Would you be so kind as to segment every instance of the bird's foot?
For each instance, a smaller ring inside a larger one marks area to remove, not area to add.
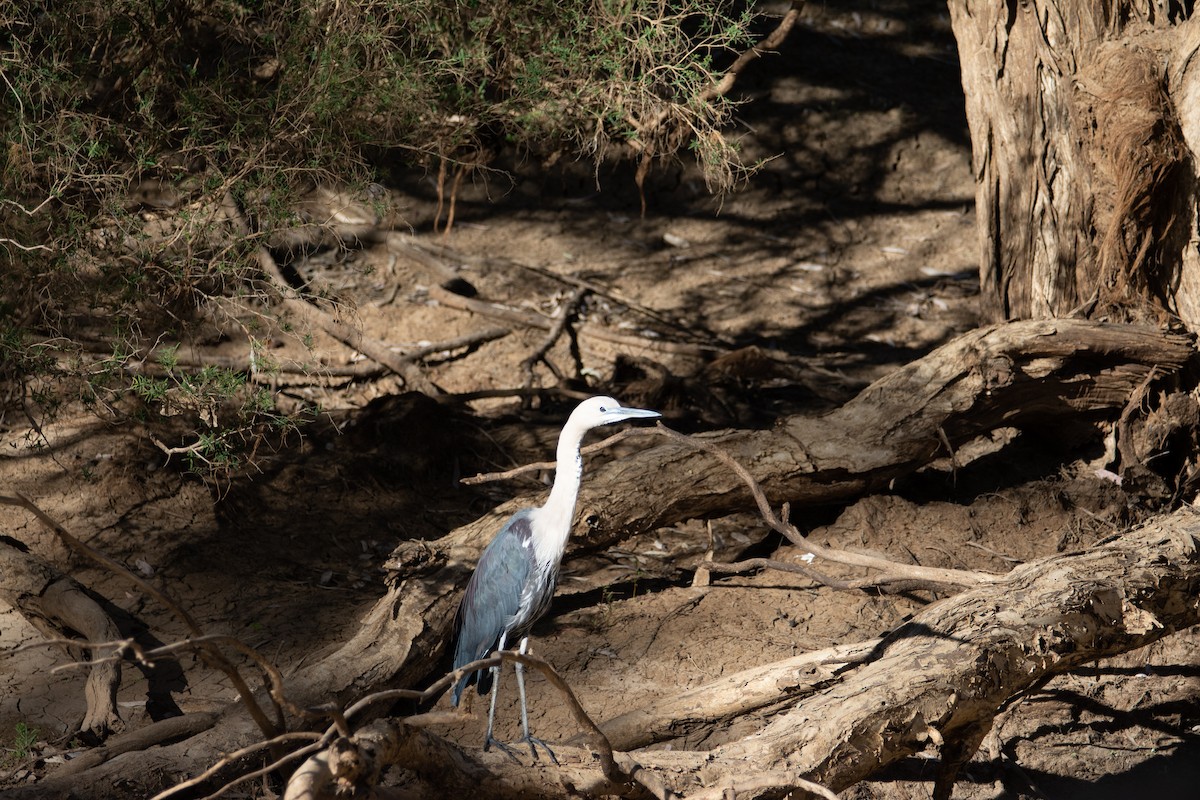
[[[520,763],[515,748],[489,735],[485,739],[483,747],[484,752],[488,751],[491,746],[494,745],[508,756],[515,762]]]
[[[530,736],[525,736],[518,740],[515,744],[528,744],[532,756],[535,761],[539,760],[537,746],[543,748],[552,762],[558,767],[559,762],[551,747],[543,740]],[[488,736],[485,740],[482,750],[486,752],[493,745],[512,759],[519,763],[515,747],[492,737]]]
[[[558,766],[559,762],[553,751],[545,741],[528,735],[519,740],[519,742],[527,743],[529,747],[534,760],[538,760],[538,755],[536,746],[541,746],[554,764]]]

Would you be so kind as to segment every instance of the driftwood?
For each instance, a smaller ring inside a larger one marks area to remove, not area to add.
[[[104,654],[93,653],[94,664],[86,689],[89,713],[85,723],[92,723],[98,733],[120,730],[125,726],[115,712],[116,694],[120,681],[120,659],[124,650],[141,651],[133,640],[116,641],[120,631],[104,611],[71,579],[57,577],[56,573],[37,559],[28,557],[19,543],[4,542],[0,552],[1,564],[17,571],[17,580],[10,582],[15,607],[23,611],[27,619],[49,637],[61,639],[60,624],[85,635],[93,650],[104,649]],[[22,493],[0,495],[0,504],[22,506],[54,533],[64,545],[132,584],[176,615],[193,632],[194,638],[184,643],[196,652],[207,665],[224,673],[237,692],[242,705],[262,734],[275,734],[275,723],[269,718],[239,671],[225,656],[218,645],[225,644],[251,655],[272,679],[270,697],[279,726],[283,725],[282,681],[277,670],[262,660],[253,650],[232,637],[207,637],[190,614],[166,594],[110,557],[82,542]],[[40,589],[40,597],[29,595],[38,590],[41,581],[52,581]],[[111,723],[105,729],[98,726],[105,722]]]
[[[822,417],[793,416],[782,421],[771,431],[734,431],[706,436],[748,469],[772,503],[791,502],[794,507],[842,501],[868,493],[958,447],[999,427],[1054,423],[1055,419],[1116,416],[1153,368],[1168,376],[1194,353],[1189,339],[1147,328],[1058,320],[1014,323],[975,330],[878,381],[842,407]],[[407,684],[419,679],[445,643],[457,600],[474,560],[506,517],[536,500],[520,497],[433,543],[402,543],[389,563],[396,576],[391,588],[340,652],[304,673],[305,693],[345,700],[384,680]],[[689,519],[722,515],[755,507],[749,488],[715,457],[683,445],[665,444],[630,455],[590,474],[581,491],[574,545],[593,549],[632,535]]]
[[[362,789],[389,764],[400,763],[424,779],[428,793],[482,792],[491,797],[553,798],[672,793],[689,797],[718,796],[731,789],[739,798],[772,796],[817,784],[839,792],[902,757],[931,749],[940,756],[934,798],[948,798],[959,767],[974,753],[1001,705],[1049,677],[1097,659],[1140,648],[1172,632],[1200,623],[1200,513],[1189,507],[1079,553],[1058,555],[1017,567],[1001,583],[973,589],[930,607],[862,652],[832,657],[862,664],[827,680],[830,685],[795,703],[754,734],[711,750],[615,754],[620,776],[607,775],[591,752],[558,750],[562,766],[515,764],[499,753],[466,752],[401,721],[376,722],[352,738],[343,738],[302,772],[307,787],[330,787],[305,797],[332,797],[333,775],[317,780],[312,770],[352,774]],[[801,658],[735,676],[685,693],[672,702],[677,714],[701,697],[706,707],[738,704],[745,688],[764,681],[799,682],[814,661]],[[636,723],[655,725],[654,715],[641,715]]]
[[[1171,376],[1194,354],[1189,339],[1147,328],[1058,320],[1006,324],[973,331],[873,384],[846,405],[823,417],[788,417],[770,431],[735,431],[704,436],[742,463],[772,503],[831,503],[865,494],[998,427],[1054,424],[1065,419],[1116,418],[1149,375]],[[537,498],[510,502],[433,543],[404,543],[389,562],[395,576],[385,594],[342,648],[293,676],[287,686],[291,701],[309,706],[330,701],[343,705],[382,686],[410,686],[426,676],[447,641],[455,606],[477,555],[506,515]],[[884,650],[853,675],[870,678],[838,683],[797,706],[787,719],[829,702],[822,724],[811,730],[794,720],[710,753],[732,770],[725,776],[757,774],[756,787],[772,787],[780,753],[795,754],[785,775],[806,774],[835,789],[853,782],[895,753],[909,751],[918,733],[932,741],[967,742],[994,711],[997,697],[1019,691],[1022,672],[1004,673],[1000,684],[961,687],[963,703],[937,705],[925,695],[904,698],[924,682],[910,680],[887,689],[898,707],[921,711],[898,730],[878,715],[861,723],[872,727],[853,741],[861,751],[850,758],[847,741],[830,739],[844,728],[829,725],[829,708],[846,703],[846,714],[856,707],[851,699],[825,700],[853,684],[857,693],[885,683],[900,658],[948,658],[949,641],[914,635],[924,630],[911,624],[887,640]],[[717,457],[693,447],[669,442],[633,454],[590,473],[581,494],[576,546],[593,548],[682,520],[752,509],[752,490]],[[990,617],[992,628],[961,631],[982,646],[1008,629],[1024,644],[1035,619],[1050,650],[994,649],[1010,665],[1038,665],[1042,673],[1071,666],[1073,656],[1053,649],[1056,639],[1070,635],[1075,648],[1087,632],[1112,632],[1117,644],[1095,642],[1089,658],[1150,641],[1160,630],[1128,634],[1129,611],[1106,629],[1071,630],[1046,627],[1071,596],[1061,572],[1055,593],[1042,594],[1045,576],[1022,567],[1001,587],[981,585],[960,597],[989,598],[1001,610],[1031,604],[1017,619]],[[1182,612],[1160,613],[1155,586],[1167,595],[1173,589],[1164,570],[1183,569],[1165,534],[1151,547],[1144,542],[1128,550],[1101,549],[1105,562],[1080,571],[1080,579],[1107,580],[1104,598],[1124,596],[1170,629],[1194,623]],[[260,737],[242,714],[226,714],[212,730],[179,744],[123,758],[119,769],[107,764],[81,776],[80,785],[101,796],[107,783],[170,765],[170,773],[195,772],[228,751]],[[692,791],[721,777],[720,770],[699,766],[694,755],[639,754],[637,758],[678,788]],[[969,663],[957,659],[925,662],[920,675],[944,687],[964,679]],[[490,774],[503,786],[516,771],[479,754],[458,754],[455,763],[473,765],[464,775]],[[1129,571],[1130,588],[1123,591],[1114,559],[1139,559],[1155,552],[1163,559]],[[930,631],[960,624],[936,611],[924,623]],[[553,794],[557,785],[549,781],[541,794]],[[958,671],[941,681],[940,670]],[[1143,577],[1162,575],[1143,587]]]
[[[69,640],[69,631],[84,637],[77,644],[65,648],[71,658],[78,659],[89,649],[92,659],[100,661],[90,668],[85,687],[85,707],[77,729],[99,739],[124,729],[125,724],[120,716],[115,697],[121,682],[121,667],[119,661],[105,660],[115,648],[111,643],[120,638],[118,627],[98,603],[78,583],[12,540],[0,536],[0,574],[5,578],[0,583],[0,599],[19,611],[28,622],[48,639],[56,641]]]

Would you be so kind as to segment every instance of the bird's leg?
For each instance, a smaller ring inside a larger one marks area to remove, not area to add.
[[[524,681],[524,666],[519,660],[515,666],[521,709],[521,718],[523,733],[522,741],[528,743],[534,760],[538,759],[536,745],[540,745],[545,751],[555,765],[559,763],[554,753],[546,742],[531,736],[529,728],[526,695]],[[528,637],[523,637],[520,643],[518,652],[522,655],[526,654],[528,646]]]
[[[493,737],[494,721],[502,664],[491,668],[492,676],[492,685],[486,736],[482,749],[486,752],[493,743],[511,758],[517,760],[515,753],[511,747]],[[502,633],[495,653],[505,649],[507,633]]]

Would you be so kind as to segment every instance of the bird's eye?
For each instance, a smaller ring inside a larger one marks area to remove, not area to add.
[[[604,406],[600,406],[598,410],[602,413],[606,413],[608,409]]]

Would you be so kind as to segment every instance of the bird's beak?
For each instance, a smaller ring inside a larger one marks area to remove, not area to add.
[[[650,410],[622,407],[611,411],[606,415],[610,417],[612,422],[622,421],[628,419],[639,419],[660,418],[662,415],[658,412]]]

